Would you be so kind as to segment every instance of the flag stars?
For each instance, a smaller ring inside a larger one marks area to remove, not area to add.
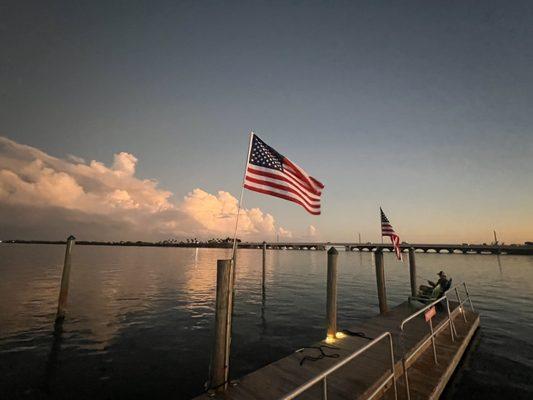
[[[251,152],[250,159],[250,163],[256,165],[279,170],[283,172],[283,157],[273,149],[265,144],[258,138],[254,135]]]

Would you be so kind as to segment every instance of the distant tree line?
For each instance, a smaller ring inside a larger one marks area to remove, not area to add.
[[[230,248],[233,243],[233,238],[228,237],[226,238],[213,238],[206,240],[200,240],[197,238],[188,238],[183,240],[173,239],[168,239],[156,242],[140,241],[76,241],[76,244],[81,245],[119,246],[136,246],[159,247],[187,247],[218,248]],[[67,241],[56,241],[34,240],[14,239],[16,240],[6,240],[2,243],[35,244],[65,244]],[[236,240],[239,244],[241,240],[237,238]]]

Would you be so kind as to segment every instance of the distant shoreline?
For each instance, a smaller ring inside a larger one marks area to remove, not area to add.
[[[151,242],[139,241],[133,242],[129,241],[119,242],[83,241],[76,241],[76,245],[112,246],[143,247],[172,247],[195,248],[231,248],[233,243],[206,243],[202,242],[196,243],[167,243]],[[5,240],[0,243],[19,244],[32,244],[65,245],[66,241],[27,240]]]
[[[406,252],[410,248],[414,248],[418,252],[428,253],[463,254],[502,254],[525,255],[533,255],[533,242],[526,242],[522,244],[485,244],[421,244],[401,243],[401,252]],[[243,242],[238,239],[240,249],[257,249],[262,248],[263,244],[270,250],[310,250],[323,251],[332,246],[344,248],[349,252],[354,251],[362,252],[385,251],[393,251],[392,245],[377,243],[352,243],[330,242]],[[227,249],[232,248],[232,239],[213,239],[207,242],[192,241],[192,239],[188,242],[163,241],[159,242],[135,241],[105,242],[101,241],[76,241],[77,245],[101,246],[146,247],[200,248],[214,248]],[[0,243],[19,244],[34,244],[65,245],[67,241],[27,240],[7,240]]]

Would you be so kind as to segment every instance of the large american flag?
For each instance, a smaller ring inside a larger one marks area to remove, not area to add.
[[[400,245],[400,238],[395,232],[386,216],[380,206],[381,222],[381,226],[382,236],[389,236],[393,245],[396,254],[398,259],[402,260]]]
[[[284,199],[299,204],[309,212],[314,215],[320,215],[321,211],[320,204],[322,190],[325,186],[314,178],[307,174],[304,170],[269,146],[256,135],[252,133],[252,142],[245,176],[244,187],[250,190]]]

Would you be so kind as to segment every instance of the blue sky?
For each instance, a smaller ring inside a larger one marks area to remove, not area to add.
[[[238,197],[249,130],[253,129],[261,138],[326,184],[322,217],[311,217],[295,205],[249,192],[245,193],[245,207],[258,207],[292,232],[303,232],[312,223],[326,240],[350,240],[360,231],[366,241],[379,239],[378,208],[381,204],[402,238],[408,241],[490,241],[493,228],[507,241],[532,240],[533,166],[533,4],[526,2],[342,2],[303,1],[267,2],[66,2],[10,3],[0,12],[0,40],[4,60],[0,67],[0,134],[59,158],[70,154],[111,165],[114,153],[127,152],[138,158],[136,176],[159,180],[159,186],[173,193],[178,202],[196,187],[213,194],[222,189]]]

